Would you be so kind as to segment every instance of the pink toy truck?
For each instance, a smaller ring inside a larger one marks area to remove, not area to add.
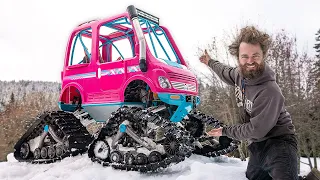
[[[160,24],[159,18],[129,5],[126,12],[109,18],[94,20],[81,24],[72,31],[67,44],[63,69],[61,73],[62,87],[59,103],[61,111],[42,114],[15,146],[15,156],[19,161],[36,162],[52,162],[70,155],[87,152],[92,161],[119,169],[141,171],[154,171],[180,161],[194,153],[212,157],[228,153],[236,149],[236,145],[229,138],[220,138],[208,137],[205,133],[206,126],[219,127],[220,122],[211,117],[194,111],[200,101],[198,94],[198,86],[196,77],[190,70],[168,29]],[[98,133],[93,135],[89,134],[86,128],[87,122],[100,122],[104,124]]]

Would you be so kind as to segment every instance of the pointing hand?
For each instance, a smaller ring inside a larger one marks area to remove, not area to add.
[[[208,63],[211,58],[207,52],[207,51],[205,48],[204,54],[200,57],[200,61],[205,64],[208,65]]]

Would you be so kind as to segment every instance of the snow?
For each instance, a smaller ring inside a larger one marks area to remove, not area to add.
[[[182,162],[173,165],[156,173],[142,173],[130,171],[122,171],[107,167],[103,167],[99,164],[93,162],[88,158],[87,154],[75,156],[76,157],[68,157],[59,162],[51,164],[40,164],[40,165],[17,162],[11,152],[7,157],[7,162],[0,162],[0,179],[5,179],[24,180],[28,179],[33,180],[44,180],[42,179],[51,180],[86,180],[90,179],[99,180],[105,180],[114,179],[118,180],[145,179],[157,180],[164,179],[169,180],[173,179],[178,180],[236,180],[246,180],[245,172],[248,161],[242,161],[236,158],[231,158],[226,156],[222,156],[214,158],[209,158],[197,155],[193,155]],[[305,175],[310,171],[308,166],[304,164],[301,164],[301,175]],[[307,158],[302,158],[302,162],[307,162]]]
[[[300,162],[301,160],[303,163],[300,163],[300,171],[301,175],[306,175],[311,171],[309,166],[308,164],[307,166],[308,162],[308,159],[306,158],[301,158]],[[316,169],[320,170],[320,165],[319,167],[320,163],[320,158],[317,158],[317,162],[318,168]],[[314,167],[314,159],[312,156],[311,161],[311,162]],[[307,163],[307,164],[302,164],[305,163]]]

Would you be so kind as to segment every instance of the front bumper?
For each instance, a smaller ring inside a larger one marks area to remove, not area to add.
[[[200,98],[199,96],[189,95],[180,94],[164,93],[158,93],[158,98],[159,96],[160,100],[168,104],[178,106],[177,110],[174,113],[171,117],[170,120],[173,122],[179,122],[192,110],[197,107],[200,103]]]

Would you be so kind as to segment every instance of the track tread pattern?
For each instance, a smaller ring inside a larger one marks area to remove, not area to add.
[[[17,160],[21,162],[38,163],[52,163],[56,161],[64,159],[65,157],[78,155],[80,153],[85,153],[87,150],[89,144],[93,141],[93,137],[81,123],[79,119],[78,119],[72,114],[67,112],[61,111],[54,111],[50,112],[46,112],[38,116],[30,127],[14,146],[14,156]],[[68,145],[69,145],[64,154],[58,157],[53,158],[41,159],[34,159],[31,152],[28,159],[23,159],[20,155],[20,148],[22,144],[30,140],[35,138],[40,135],[43,131],[45,125],[54,126],[62,133],[64,137],[67,137]]]
[[[162,125],[168,128],[167,133],[175,133],[175,128],[170,127],[177,127],[175,123],[169,122],[169,120],[164,120],[167,122],[163,122],[162,118],[158,115],[142,109],[134,107],[128,108],[129,107],[124,107],[119,109],[115,112],[113,114],[106,125],[101,130],[96,140],[101,140],[105,139],[105,136],[112,136],[116,134],[119,128],[119,124],[126,118],[131,117],[131,121],[140,122],[136,124],[144,125],[142,124],[148,121],[151,121],[159,123],[163,123]],[[182,151],[173,155],[168,156],[159,162],[149,163],[143,165],[139,165],[135,164],[133,165],[118,163],[113,163],[102,160],[94,156],[93,147],[90,147],[88,151],[88,155],[94,163],[95,162],[102,164],[100,165],[113,167],[115,169],[125,170],[129,171],[150,172],[155,172],[167,167],[172,164],[181,162],[187,157],[189,157],[192,153],[193,147],[189,147],[187,142],[185,146]],[[180,139],[179,138],[180,142],[188,141],[193,138],[189,135],[184,138]]]
[[[207,115],[204,114],[199,111],[195,111],[195,112],[188,114],[189,121],[186,126],[187,126],[191,129],[191,133],[196,137],[199,142],[201,142],[214,139],[214,137],[209,136],[205,134],[205,128],[206,128],[205,124],[208,124],[214,128],[222,127],[223,123],[211,116]],[[214,147],[212,146],[205,146],[201,149],[197,147],[193,153],[196,154],[208,157],[215,157],[223,155],[230,153],[234,151],[238,148],[238,141],[229,138],[225,136],[221,136],[219,139],[219,145]]]

